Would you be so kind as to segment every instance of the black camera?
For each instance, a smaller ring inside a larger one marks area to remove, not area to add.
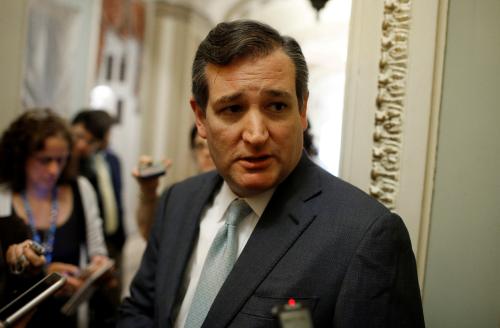
[[[140,179],[141,178],[149,178],[158,177],[163,175],[166,174],[166,168],[164,164],[160,162],[154,164],[144,165],[139,166],[138,171]]]

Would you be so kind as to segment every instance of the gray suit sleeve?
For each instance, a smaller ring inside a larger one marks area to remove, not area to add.
[[[159,205],[155,213],[155,218],[144,254],[138,271],[132,282],[130,289],[130,296],[125,298],[119,309],[119,320],[117,326],[118,328],[131,327],[153,327],[155,322],[156,284],[156,272],[162,227],[164,220],[164,212],[166,201],[168,197],[168,191],[162,195]]]
[[[409,235],[400,217],[394,214],[387,214],[376,220],[367,231],[348,267],[335,308],[333,327],[425,327],[414,255],[411,246]]]

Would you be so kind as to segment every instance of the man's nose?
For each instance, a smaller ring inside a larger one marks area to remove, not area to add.
[[[262,144],[266,142],[269,136],[268,128],[267,127],[265,118],[259,110],[249,110],[245,116],[243,131],[243,139],[244,141],[254,145],[258,145]]]

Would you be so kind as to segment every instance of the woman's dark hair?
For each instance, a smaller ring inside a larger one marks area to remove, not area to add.
[[[67,163],[63,169],[57,183],[59,184],[68,182],[75,177],[71,163],[71,151],[73,144],[71,131],[68,124],[65,120],[49,109],[44,109],[36,108],[28,110],[11,123],[9,127],[3,133],[0,140],[0,183],[5,184],[13,191],[19,192],[25,189],[26,185],[26,162],[33,154],[44,149],[46,140],[51,137],[61,137],[68,142],[69,155]]]
[[[295,68],[295,75],[296,93],[299,105],[299,109],[302,110],[304,100],[308,93],[308,69],[304,56],[298,43],[291,37],[280,35],[278,31],[268,25],[256,21],[248,20],[236,20],[236,21],[220,23],[211,30],[206,37],[200,44],[196,53],[192,68],[192,93],[195,100],[200,107],[205,111],[208,100],[208,86],[205,73],[205,69],[208,63],[221,66],[225,66],[231,64],[234,60],[242,58],[262,57],[267,55],[278,49],[282,49],[287,54],[294,64]]]

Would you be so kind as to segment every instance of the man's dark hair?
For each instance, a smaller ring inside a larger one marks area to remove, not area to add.
[[[25,112],[10,124],[10,125],[4,132],[0,140],[0,183],[6,184],[12,191],[19,192],[26,188],[26,162],[33,154],[44,149],[46,140],[51,137],[61,137],[68,143],[69,156],[57,183],[59,184],[68,182],[75,177],[72,163],[71,152],[73,141],[71,131],[68,124],[65,120],[49,109],[32,109]]]
[[[200,44],[196,53],[192,68],[192,94],[197,104],[205,111],[208,100],[208,86],[206,78],[205,69],[208,63],[216,65],[223,66],[231,64],[234,60],[242,58],[262,57],[268,55],[278,49],[282,49],[289,57],[293,61],[295,68],[295,76],[296,92],[300,110],[302,110],[304,99],[308,93],[308,69],[304,56],[298,43],[292,38],[287,36],[283,36],[276,30],[268,25],[256,21],[248,20],[236,20],[236,21],[220,23],[214,27]]]
[[[104,139],[107,133],[110,129],[114,122],[113,118],[105,110],[83,109],[74,117],[72,121],[72,125],[82,124],[85,129],[95,138],[101,141]]]
[[[312,157],[316,157],[318,155],[318,151],[315,145],[314,144],[314,137],[311,131],[311,124],[309,120],[308,119],[308,124],[306,129],[304,130],[303,137],[303,141],[304,149],[308,155]]]

